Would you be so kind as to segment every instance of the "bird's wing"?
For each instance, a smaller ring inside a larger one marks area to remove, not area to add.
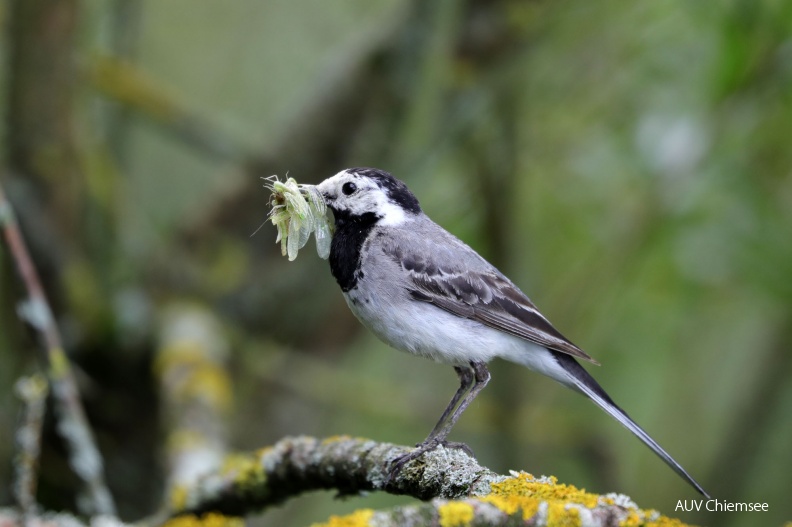
[[[409,275],[408,286],[409,292],[414,300],[431,303],[438,307],[455,315],[477,321],[487,326],[516,336],[536,344],[597,364],[595,360],[567,339],[543,316],[525,294],[470,248],[454,238],[457,245],[451,254],[439,258],[437,254],[420,250],[422,243],[415,245],[400,244],[383,247],[383,251],[399,265]]]

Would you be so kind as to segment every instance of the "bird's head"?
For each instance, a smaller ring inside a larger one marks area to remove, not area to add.
[[[349,168],[340,172],[324,181],[317,186],[327,205],[333,212],[336,222],[360,218],[368,218],[381,225],[397,225],[422,212],[419,202],[405,184],[385,171],[371,168]]]

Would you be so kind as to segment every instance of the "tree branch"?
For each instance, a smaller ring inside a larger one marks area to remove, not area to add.
[[[592,527],[607,527],[625,525],[663,525],[685,527],[683,523],[663,516],[657,511],[640,509],[629,497],[614,493],[603,495],[591,494],[570,485],[559,484],[554,477],[535,477],[524,472],[499,475],[482,466],[462,450],[439,448],[408,464],[403,471],[390,481],[386,479],[387,469],[396,457],[409,450],[405,447],[359,438],[340,436],[321,440],[309,437],[285,438],[274,445],[249,454],[229,456],[220,471],[204,477],[182,494],[182,502],[165,514],[136,525],[175,527],[241,527],[238,518],[280,503],[303,492],[321,489],[336,489],[341,496],[379,489],[394,494],[404,494],[428,501],[383,511],[362,509],[344,517],[331,517],[325,527],[367,525],[402,527],[440,525],[476,525],[483,526],[529,525],[538,526],[581,525]],[[32,523],[38,527],[75,527],[83,524],[71,517],[44,515]],[[0,509],[0,527],[18,527],[22,519],[16,511]]]
[[[195,305],[173,303],[163,310],[155,372],[159,382],[167,434],[168,495],[173,499],[181,494],[183,489],[195,483],[199,476],[218,469],[226,453],[226,417],[231,406],[231,381],[224,368],[229,346],[222,332],[220,323],[212,313]]]
[[[334,489],[345,495],[377,490],[406,495],[432,502],[380,512],[361,510],[344,519],[332,518],[327,525],[348,525],[343,521],[355,519],[362,525],[417,525],[456,524],[499,525],[514,524],[514,517],[532,525],[557,525],[574,520],[584,525],[599,526],[620,525],[627,521],[632,526],[665,519],[656,511],[639,509],[627,496],[618,494],[596,495],[557,482],[553,477],[536,478],[526,473],[497,474],[479,465],[477,461],[459,449],[439,448],[410,463],[393,480],[387,481],[388,467],[395,458],[409,450],[405,447],[358,438],[339,436],[321,440],[310,437],[285,438],[271,447],[250,454],[231,456],[220,471],[203,478],[185,493],[180,507],[170,512],[174,516],[215,512],[224,515],[241,516],[282,502],[303,492],[322,489]]]
[[[460,451],[439,448],[423,457],[420,464],[416,462],[410,464],[391,481],[387,483],[387,468],[392,460],[409,450],[404,447],[362,439],[341,436],[322,440],[303,436],[283,439],[271,447],[246,455],[236,455],[229,458],[221,470],[200,480],[184,494],[183,501],[172,511],[173,515],[213,511],[231,515],[241,515],[281,503],[287,499],[308,491],[333,488],[343,495],[379,490],[426,499],[438,496],[453,498],[484,492],[497,475],[478,465],[476,461]]]
[[[104,481],[103,462],[87,420],[55,320],[11,207],[0,184],[0,225],[10,252],[29,297],[19,305],[19,315],[37,331],[42,339],[48,363],[48,371],[58,419],[57,428],[67,445],[70,455],[69,459],[71,467],[86,485],[93,509],[91,512],[112,515],[116,513],[112,497]]]
[[[233,161],[241,163],[254,154],[246,146],[213,123],[198,109],[190,106],[176,96],[171,94],[159,83],[131,62],[108,56],[94,56],[87,62],[84,72],[89,82],[103,95],[157,124],[187,144],[215,159]]]

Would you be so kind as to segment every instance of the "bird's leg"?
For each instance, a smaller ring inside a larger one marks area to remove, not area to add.
[[[465,397],[461,401],[453,413],[442,426],[438,426],[439,430],[433,432],[423,444],[431,442],[435,444],[446,444],[445,439],[463,412],[487,384],[491,377],[485,363],[481,362],[471,362],[470,365],[474,374],[474,382],[472,387]]]
[[[464,449],[468,454],[472,454],[469,448],[461,443],[450,443],[445,440],[458,419],[464,411],[486,385],[490,378],[490,374],[484,362],[470,362],[470,368],[455,367],[461,384],[453,398],[429,436],[412,451],[395,459],[392,463],[389,473],[389,479],[396,475],[405,464],[417,458],[440,445]]]
[[[431,432],[423,442],[415,446],[419,446],[432,440],[440,431],[457,405],[461,397],[470,390],[474,383],[474,373],[471,367],[464,366],[455,366],[454,368],[460,380],[460,385],[449,404],[446,408]]]

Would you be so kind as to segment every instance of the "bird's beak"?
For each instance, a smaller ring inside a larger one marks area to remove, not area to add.
[[[332,205],[335,200],[335,196],[330,190],[330,186],[327,179],[323,182],[316,186],[316,188],[319,192],[323,198],[328,207],[332,208]]]

